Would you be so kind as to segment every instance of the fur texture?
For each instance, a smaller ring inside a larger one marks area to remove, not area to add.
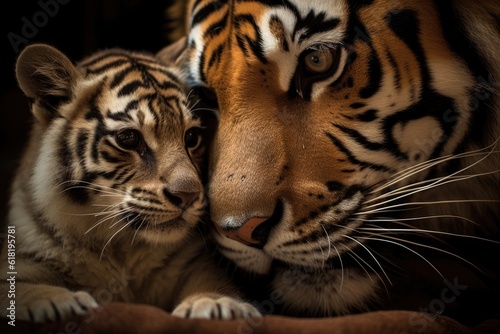
[[[387,300],[401,299],[397,307],[416,308],[427,300],[420,298],[415,305],[412,298],[422,294],[418,287],[433,286],[428,298],[433,299],[443,285],[457,277],[467,280],[470,292],[476,286],[487,295],[498,285],[498,266],[489,259],[491,251],[498,252],[500,211],[500,157],[498,153],[500,134],[500,60],[499,5],[494,1],[346,1],[218,1],[190,1],[188,65],[191,84],[211,89],[217,98],[220,120],[210,157],[210,209],[222,253],[244,271],[260,274],[268,280],[272,290],[283,296],[280,313],[325,316],[397,305]],[[455,261],[469,269],[454,270]],[[422,265],[434,273],[425,275]],[[400,283],[406,287],[394,293]]]

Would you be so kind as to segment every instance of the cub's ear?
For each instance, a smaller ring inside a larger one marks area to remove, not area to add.
[[[18,83],[25,95],[33,101],[32,111],[37,119],[45,124],[58,115],[58,109],[61,104],[68,101],[72,98],[73,88],[80,77],[80,74],[73,64],[63,53],[51,46],[44,44],[33,44],[25,48],[18,57],[16,65],[16,75]]]
[[[170,44],[161,50],[156,54],[156,58],[162,63],[168,65],[179,65],[183,62],[185,54],[185,50],[187,49],[187,37],[183,37],[171,44]]]

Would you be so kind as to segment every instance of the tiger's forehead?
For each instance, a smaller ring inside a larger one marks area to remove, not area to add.
[[[191,66],[193,79],[198,82],[205,82],[204,65],[214,62],[226,47],[228,42],[243,45],[242,49],[252,49],[247,54],[254,54],[262,60],[269,60],[279,64],[281,68],[293,68],[299,54],[309,48],[314,48],[326,43],[330,45],[341,43],[346,34],[349,18],[349,4],[344,0],[283,0],[237,1],[225,4],[212,0],[204,0],[195,2],[192,11],[192,16],[189,40],[192,48]],[[207,52],[212,55],[208,60]],[[285,52],[288,56],[284,57]]]
[[[270,53],[274,50],[279,49],[283,51],[299,52],[316,44],[326,41],[339,43],[343,40],[348,17],[348,9],[343,1],[339,1],[327,2],[323,1],[311,2],[302,2],[296,1],[295,6],[291,3],[287,6],[267,6],[265,10],[257,18],[263,42],[264,52]]]

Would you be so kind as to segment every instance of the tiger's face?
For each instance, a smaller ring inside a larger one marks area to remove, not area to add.
[[[240,266],[253,272],[268,273],[274,261],[290,266],[319,270],[332,265],[340,271],[338,259],[352,257],[364,278],[363,263],[352,250],[363,249],[366,239],[361,230],[380,216],[390,216],[391,208],[418,190],[415,185],[445,172],[444,157],[458,152],[471,124],[475,122],[474,109],[475,94],[486,78],[479,76],[480,70],[469,63],[473,56],[463,57],[459,44],[449,40],[450,31],[442,25],[445,10],[432,1],[298,1],[232,1],[201,0],[192,2],[189,34],[190,72],[194,83],[209,88],[215,93],[220,111],[220,123],[211,149],[209,194],[211,216],[218,230],[222,252]]]
[[[18,63],[18,78],[27,95],[34,98],[33,111],[40,122],[34,140],[40,142],[33,179],[36,203],[40,215],[56,228],[76,232],[81,239],[111,241],[124,240],[157,244],[175,244],[189,234],[201,217],[205,204],[202,182],[200,177],[204,146],[200,119],[190,108],[180,70],[173,66],[162,66],[152,56],[118,50],[107,50],[90,57],[75,67],[58,51],[46,46],[35,46],[23,54]],[[25,75],[35,69],[33,76]]]

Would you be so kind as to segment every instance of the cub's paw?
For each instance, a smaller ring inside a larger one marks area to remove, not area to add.
[[[91,295],[84,291],[72,292],[63,288],[48,289],[53,292],[42,291],[33,295],[30,299],[18,304],[16,315],[16,319],[40,323],[55,322],[73,316],[83,316],[93,309],[97,308],[99,305]]]
[[[186,318],[222,319],[226,320],[242,318],[256,317],[260,317],[261,313],[256,308],[250,304],[227,296],[220,296],[201,295],[188,298],[175,308],[171,315]]]

